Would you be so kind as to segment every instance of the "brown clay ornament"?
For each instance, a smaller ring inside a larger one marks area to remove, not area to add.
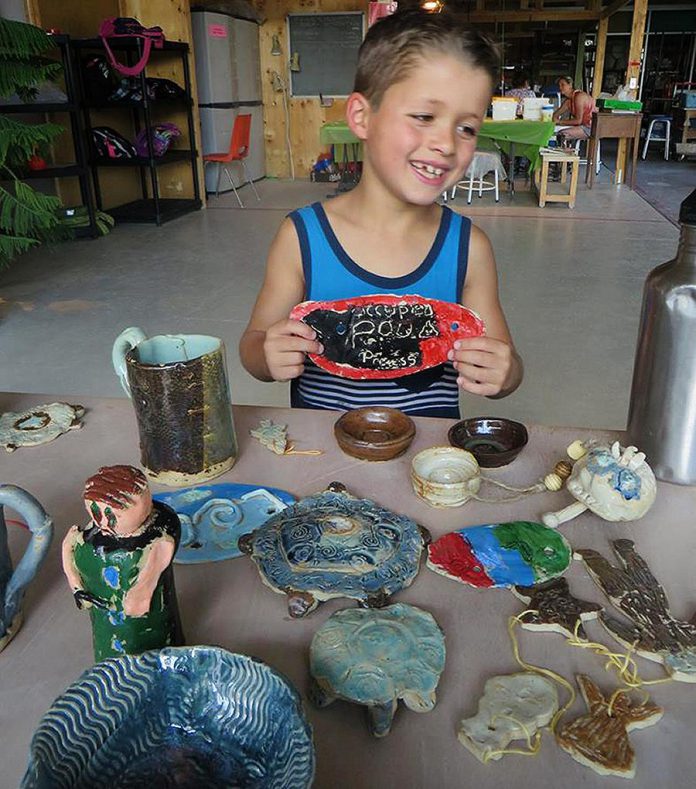
[[[611,542],[621,567],[613,567],[599,552],[589,549],[582,549],[575,552],[583,561],[589,573],[615,607],[631,620],[632,625],[604,613],[600,614],[600,621],[614,638],[624,645],[635,650],[639,655],[664,665],[665,669],[673,679],[685,682],[696,682],[696,624],[675,619],[670,612],[668,600],[664,590],[653,575],[644,559],[635,550],[632,540],[621,539]]]
[[[580,763],[591,768],[600,775],[612,775],[632,779],[635,774],[635,753],[628,736],[629,730],[651,726],[658,722],[663,714],[663,709],[648,702],[633,706],[627,693],[619,692],[611,705],[597,685],[587,675],[577,675],[577,681],[589,711],[566,725],[556,733],[556,739],[560,747]]]
[[[516,595],[527,602],[527,611],[520,615],[519,620],[522,628],[528,630],[556,632],[571,638],[576,637],[582,640],[588,640],[582,622],[596,617],[604,609],[601,605],[576,598],[570,592],[566,578],[556,578],[544,583],[528,586],[515,586],[513,590]]]

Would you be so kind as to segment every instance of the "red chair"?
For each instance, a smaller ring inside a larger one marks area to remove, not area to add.
[[[220,182],[223,170],[226,174],[241,208],[244,208],[229,171],[225,165],[232,162],[240,162],[242,166],[246,180],[251,186],[259,202],[260,197],[253,182],[250,177],[244,160],[249,155],[250,133],[252,114],[240,114],[235,119],[228,153],[211,153],[203,156],[204,167],[210,163],[215,163],[219,164],[216,192],[216,197],[219,196]]]

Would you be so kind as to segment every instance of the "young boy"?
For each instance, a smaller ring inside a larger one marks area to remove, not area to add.
[[[362,179],[352,191],[324,204],[315,204],[291,213],[283,222],[270,248],[265,279],[239,347],[243,365],[258,380],[291,380],[292,406],[344,410],[370,405],[389,405],[415,415],[459,418],[458,389],[490,397],[503,397],[516,389],[522,378],[522,363],[516,352],[499,302],[494,256],[488,237],[469,220],[435,203],[438,197],[462,178],[474,154],[477,134],[490,101],[499,66],[498,50],[486,37],[446,14],[433,15],[411,10],[385,18],[370,28],[360,50],[354,90],[347,102],[346,115],[350,129],[364,144]],[[457,341],[449,353],[449,364],[389,381],[357,381],[340,378],[323,371],[305,357],[323,352],[311,326],[287,319],[292,307],[304,300],[330,300],[372,294],[411,294],[465,304],[485,321],[486,336]]]

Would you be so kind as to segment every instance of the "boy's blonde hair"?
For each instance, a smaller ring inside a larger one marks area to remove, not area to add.
[[[457,57],[469,66],[482,69],[491,77],[493,87],[499,80],[500,52],[498,47],[487,35],[472,27],[462,18],[453,13],[430,14],[419,10],[409,10],[396,13],[380,20],[370,28],[360,48],[353,91],[363,94],[374,107],[378,107],[387,89],[392,85],[408,77],[419,61],[434,53],[438,53]],[[465,90],[467,86],[453,86],[453,89]]]

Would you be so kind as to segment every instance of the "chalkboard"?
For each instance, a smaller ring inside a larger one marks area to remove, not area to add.
[[[288,14],[289,50],[291,56],[298,55],[300,71],[291,71],[291,95],[296,96],[344,96],[352,92],[359,47],[363,41],[364,23],[364,14],[360,12]]]

